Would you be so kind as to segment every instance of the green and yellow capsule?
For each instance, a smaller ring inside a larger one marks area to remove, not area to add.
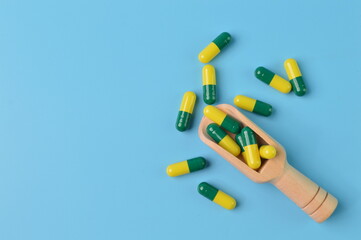
[[[202,157],[196,157],[198,158],[194,158],[184,161],[175,163],[168,166],[166,171],[169,176],[172,177],[178,176],[190,173],[196,171],[200,170],[206,167],[207,163],[205,159]]]
[[[290,82],[276,74],[269,70],[263,67],[258,67],[255,71],[255,75],[258,79],[277,90],[283,93],[288,93],[291,91],[292,87],[290,83]]]
[[[205,48],[202,50],[198,57],[200,62],[205,63],[207,63],[211,61],[214,57],[218,55],[221,51],[231,40],[231,36],[229,33],[225,32],[223,32],[215,39]]]
[[[198,192],[205,197],[219,205],[226,209],[231,210],[235,208],[237,203],[235,199],[229,195],[225,193],[211,185],[205,182],[203,182],[198,185]]]
[[[232,155],[237,156],[239,155],[241,150],[239,146],[237,144],[230,136],[226,134],[226,132],[221,129],[217,124],[213,123],[212,123],[207,126],[207,132],[210,137],[218,144],[224,149],[232,154]]]
[[[244,144],[242,138],[242,134],[240,133],[236,135],[235,138],[236,142],[240,147],[242,156],[245,161],[246,163],[247,161],[246,159],[247,157],[246,153],[244,149]]]
[[[203,99],[206,104],[214,104],[216,100],[216,75],[215,68],[211,65],[205,65],[202,70],[203,93]]]
[[[291,84],[292,84],[293,89],[294,93],[298,96],[303,96],[306,92],[306,87],[301,73],[297,63],[295,59],[288,59],[284,62],[284,66]]]
[[[235,134],[239,133],[241,129],[241,127],[240,123],[219,109],[213,106],[209,105],[204,108],[204,115],[211,120],[216,123],[223,128],[228,131]]]
[[[261,165],[261,161],[258,146],[255,135],[254,134],[252,130],[248,127],[244,127],[241,132],[242,140],[244,144],[244,149],[246,153],[246,159],[247,165],[253,169],[258,169]]]
[[[272,113],[272,107],[271,105],[261,101],[242,95],[239,95],[234,98],[234,104],[238,107],[248,111],[252,112],[265,116],[270,116]]]
[[[188,129],[190,125],[191,121],[191,117],[193,112],[196,100],[196,94],[193,92],[189,91],[184,94],[180,108],[177,118],[176,125],[177,130],[181,131],[182,132]]]

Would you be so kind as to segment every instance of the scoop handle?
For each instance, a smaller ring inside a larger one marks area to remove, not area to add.
[[[322,222],[326,220],[334,211],[337,206],[338,202],[336,198],[327,192],[301,173],[294,168],[286,162],[285,168],[283,174],[279,177],[270,182],[273,184],[305,212],[312,218],[317,222]]]

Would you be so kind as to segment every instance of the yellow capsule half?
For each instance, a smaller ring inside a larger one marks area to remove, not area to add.
[[[284,66],[287,74],[289,78],[289,80],[295,79],[296,78],[302,76],[302,75],[299,68],[297,63],[295,59],[288,59],[284,62]]]
[[[245,148],[246,157],[247,165],[253,169],[258,169],[261,165],[261,161],[258,146],[258,144],[254,144],[243,147]]]
[[[205,63],[207,63],[211,61],[214,57],[220,53],[220,49],[218,47],[215,43],[211,42],[206,48],[202,50],[198,57],[200,62]]]
[[[264,145],[260,147],[259,152],[261,157],[265,159],[271,159],[275,157],[277,153],[277,152],[274,146],[270,145]]]
[[[220,190],[219,190],[215,197],[213,201],[214,202],[219,205],[226,209],[231,210],[235,208],[236,206],[236,200],[234,198]]]
[[[180,107],[180,111],[188,112],[188,113],[192,114],[193,112],[196,100],[196,94],[194,92],[188,91],[183,96],[182,102]]]
[[[190,173],[190,172],[187,161],[183,161],[181,162],[175,163],[168,166],[166,173],[167,171],[168,176],[173,177],[182,175]]]
[[[240,154],[241,150],[240,148],[232,138],[228,135],[226,135],[218,144],[223,148],[232,154],[232,155],[237,156]]]

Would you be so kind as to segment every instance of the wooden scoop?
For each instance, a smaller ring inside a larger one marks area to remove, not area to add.
[[[269,160],[262,160],[261,168],[254,170],[248,167],[241,155],[235,157],[221,147],[207,135],[206,128],[212,121],[205,117],[201,121],[199,128],[199,136],[201,140],[254,182],[260,183],[269,182],[274,185],[301,208],[306,213],[317,222],[323,222],[332,214],[337,206],[338,202],[336,198],[317,185],[290,165],[288,163],[286,159],[286,152],[282,146],[256,125],[231,105],[223,104],[216,106],[220,109],[244,125],[250,127],[257,136],[257,140],[259,145],[267,144],[275,147],[277,151],[276,157]]]

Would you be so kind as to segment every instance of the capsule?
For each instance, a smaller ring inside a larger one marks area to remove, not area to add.
[[[226,209],[231,210],[235,208],[237,203],[235,199],[229,195],[225,193],[211,185],[205,182],[203,182],[198,185],[198,192],[205,197],[219,205]]]
[[[274,146],[270,145],[262,145],[259,150],[260,156],[265,159],[271,159],[275,157],[277,153],[277,152]]]
[[[231,35],[229,33],[225,32],[223,32],[215,39],[205,48],[202,50],[198,57],[200,62],[205,63],[207,63],[211,61],[214,57],[218,55],[225,46],[229,43],[231,39]]]
[[[211,65],[205,65],[202,70],[203,93],[203,99],[206,104],[214,104],[216,100],[216,75],[215,68]]]
[[[190,127],[191,119],[196,100],[196,94],[193,92],[189,91],[184,94],[180,108],[177,118],[176,125],[176,129],[182,132],[186,130]]]
[[[258,146],[255,135],[254,134],[252,130],[248,127],[244,127],[241,132],[242,136],[242,140],[244,144],[244,149],[246,153],[246,159],[247,165],[253,169],[257,169],[261,166],[261,161]]]
[[[288,93],[291,91],[292,87],[290,83],[290,82],[276,74],[269,70],[263,67],[258,67],[255,71],[255,75],[258,79],[277,90],[283,93]]]
[[[244,109],[248,111],[252,112],[265,116],[270,116],[272,113],[272,107],[271,105],[261,101],[242,95],[239,95],[234,98],[234,104],[240,108]]]
[[[184,161],[175,163],[168,166],[166,171],[169,177],[174,177],[190,173],[196,171],[200,170],[206,167],[206,160],[202,157],[196,157],[198,158],[194,158]]]
[[[239,146],[237,144],[230,136],[226,134],[226,132],[221,129],[217,124],[213,123],[212,123],[207,126],[207,132],[210,137],[218,144],[227,151],[231,153],[232,155],[237,156],[239,155],[241,150]]]
[[[239,133],[241,129],[241,127],[240,123],[219,109],[213,106],[207,105],[204,109],[204,115],[211,120],[216,123],[223,128],[228,131],[235,134]]]
[[[240,147],[242,156],[244,160],[245,161],[247,162],[246,158],[247,158],[246,152],[245,152],[244,148],[244,144],[242,138],[242,134],[240,133],[236,135],[235,138],[236,142]]]
[[[286,71],[291,84],[292,84],[293,89],[294,93],[298,96],[303,96],[306,92],[306,87],[301,73],[297,63],[295,59],[287,59],[284,63],[284,67]]]

